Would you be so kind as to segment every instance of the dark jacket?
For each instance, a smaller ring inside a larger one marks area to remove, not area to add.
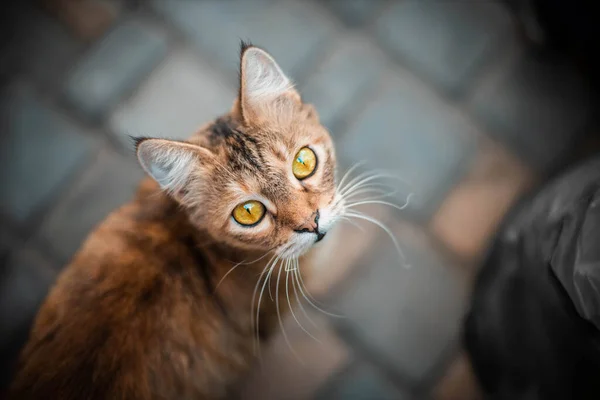
[[[596,157],[556,180],[517,206],[510,214],[501,228],[476,280],[470,312],[465,323],[465,345],[483,389],[491,399],[600,399],[600,157]]]

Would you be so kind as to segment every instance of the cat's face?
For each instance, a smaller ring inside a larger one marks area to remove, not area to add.
[[[339,217],[343,206],[336,192],[334,175],[336,164],[334,148],[328,132],[320,123],[313,107],[303,103],[291,83],[269,54],[255,47],[242,47],[240,93],[231,112],[205,127],[185,143],[161,139],[143,139],[138,142],[137,152],[141,165],[155,180],[187,209],[193,223],[205,230],[216,240],[241,249],[272,250],[284,258],[296,257],[304,253],[314,244],[324,238]]]

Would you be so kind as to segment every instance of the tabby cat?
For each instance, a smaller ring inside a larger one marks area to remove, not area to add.
[[[278,324],[276,302],[265,299],[257,306],[256,295],[268,280],[274,290],[281,271],[292,272],[296,283],[301,284],[300,264],[305,272],[306,253],[328,233],[343,211],[343,201],[336,191],[334,175],[336,161],[332,140],[311,105],[305,103],[272,57],[260,48],[242,43],[239,93],[230,112],[203,127],[187,141],[147,138],[135,139],[138,162],[152,179],[143,180],[134,200],[111,214],[89,237],[54,286],[38,314],[17,369],[10,393],[12,399],[210,399],[230,397],[230,389],[255,362],[255,337],[265,338]]]

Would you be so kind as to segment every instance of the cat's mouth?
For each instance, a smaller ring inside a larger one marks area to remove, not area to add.
[[[288,243],[279,248],[277,252],[280,257],[284,259],[292,259],[300,257],[309,251],[314,245],[322,240],[326,236],[326,232],[318,232],[305,233],[295,233]]]

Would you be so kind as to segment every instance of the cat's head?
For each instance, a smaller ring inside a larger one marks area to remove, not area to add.
[[[187,209],[193,223],[205,230],[217,240],[240,249],[271,250],[286,258],[299,256],[324,237],[339,217],[342,205],[336,191],[334,174],[336,166],[335,152],[329,133],[320,123],[317,114],[311,105],[303,103],[299,94],[273,58],[262,49],[242,43],[239,93],[231,112],[203,128],[187,141],[145,138],[137,142],[137,156],[144,170],[159,183],[161,187]]]

